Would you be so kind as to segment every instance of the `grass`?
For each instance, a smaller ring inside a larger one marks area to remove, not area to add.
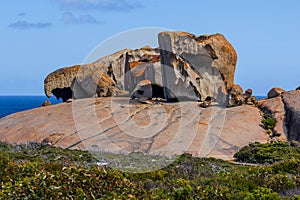
[[[143,173],[137,173],[125,172],[109,166],[97,166],[97,160],[89,152],[76,150],[69,150],[33,143],[26,145],[10,145],[0,142],[0,199],[300,199],[300,173],[300,148],[297,142],[274,142],[267,144],[254,143],[242,149],[235,155],[237,160],[244,163],[255,163],[256,166],[237,164],[211,158],[195,158],[187,154],[182,155],[166,167]],[[142,157],[137,154],[132,157],[144,162]]]

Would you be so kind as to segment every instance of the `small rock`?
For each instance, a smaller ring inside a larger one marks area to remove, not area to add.
[[[286,92],[286,91],[280,88],[272,88],[268,93],[268,95],[267,93],[268,98],[273,98],[278,96]]]
[[[251,97],[253,92],[252,89],[247,89],[245,92],[245,97],[250,98]]]
[[[50,101],[47,100],[43,102],[40,107],[48,106],[52,105]]]
[[[199,106],[203,108],[206,108],[210,106],[212,101],[212,98],[209,96],[207,96],[205,100],[204,99],[204,103],[203,101]]]
[[[246,98],[245,100],[245,104],[250,105],[257,105],[257,101],[256,97],[252,96],[250,98]]]

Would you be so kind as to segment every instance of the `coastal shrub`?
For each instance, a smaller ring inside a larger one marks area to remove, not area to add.
[[[273,130],[276,124],[276,120],[273,118],[268,114],[263,114],[263,118],[261,122],[263,123],[265,128],[268,129]]]
[[[183,154],[174,162],[164,168],[144,173],[134,173],[124,172],[108,167],[97,166],[97,161],[88,152],[75,150],[67,150],[46,146],[39,148],[34,148],[15,145],[0,144],[0,160],[1,164],[0,199],[219,199],[264,199],[299,198],[300,178],[299,173],[300,169],[299,142],[273,142],[268,144],[253,143],[239,151],[241,158],[245,158],[243,162],[257,161],[257,154],[261,163],[270,163],[266,165],[251,166],[235,164],[221,160],[210,158],[197,158],[187,154]],[[274,157],[271,156],[270,152],[274,152]],[[248,156],[246,152],[255,155]]]
[[[279,200],[282,198],[277,194],[279,193],[272,192],[272,190],[268,188],[260,187],[251,192],[247,193],[246,197],[243,199],[248,200],[256,200],[260,199],[267,200]]]
[[[277,122],[276,119],[274,119],[271,115],[267,114],[263,114],[263,117],[261,122],[262,122],[266,130],[266,133],[270,135],[272,137],[277,137],[281,135],[280,133],[274,130],[275,127]]]
[[[237,161],[242,162],[252,163],[267,164],[265,163],[271,164],[280,161],[284,160],[287,161],[293,158],[300,159],[300,148],[297,144],[299,143],[295,142],[291,142],[271,141],[270,143],[264,144],[257,143],[252,143],[247,146],[244,147],[238,152],[234,155]]]

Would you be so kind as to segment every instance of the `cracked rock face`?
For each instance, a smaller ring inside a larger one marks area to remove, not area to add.
[[[278,97],[267,99],[262,99],[258,101],[258,105],[261,110],[265,113],[267,113],[273,117],[275,120],[276,118],[276,124],[274,128],[274,131],[281,134],[279,137],[280,140],[285,141],[287,140],[287,134],[288,136],[287,129],[285,122],[285,109],[284,104],[282,100],[281,96],[276,96]]]
[[[285,106],[285,112],[286,110],[285,117],[285,121],[288,133],[288,139],[291,140],[295,140],[300,141],[300,91],[298,90],[294,90],[296,91],[291,91],[283,94],[282,99]]]
[[[277,122],[274,130],[281,134],[280,139],[283,140],[295,140],[300,141],[300,90],[295,90],[293,91],[289,91],[279,95],[279,96],[267,99],[263,99],[259,101],[259,106],[263,112],[269,113],[275,118]]]
[[[210,96],[217,100],[221,104],[226,104],[226,100],[227,90],[233,86],[234,82],[234,75],[237,59],[237,55],[234,49],[224,36],[220,34],[196,36],[185,32],[161,32],[158,37],[161,54],[162,71],[165,96],[168,100],[180,99],[203,100],[208,96]]]
[[[45,96],[50,97],[54,94],[57,98],[61,98],[65,101],[71,98],[83,98],[97,96],[111,96],[118,90],[125,90],[131,92],[140,81],[147,79],[159,87],[162,87],[159,53],[159,50],[147,46],[140,49],[133,50],[129,49],[125,49],[102,58],[90,64],[82,65],[77,65],[70,67],[61,68],[49,74],[44,81]]]

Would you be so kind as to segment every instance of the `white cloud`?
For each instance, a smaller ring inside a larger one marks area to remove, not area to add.
[[[17,21],[9,24],[8,27],[16,29],[24,30],[29,29],[40,29],[47,28],[53,25],[51,24],[53,23],[47,22],[39,22],[33,23],[21,20],[19,20]]]
[[[59,3],[62,9],[67,10],[106,10],[123,11],[127,11],[135,9],[141,7],[141,4],[136,1],[130,0],[51,0],[58,3]]]
[[[103,22],[101,21],[99,21],[92,16],[90,15],[81,15],[77,17],[70,12],[66,12],[62,14],[62,16],[61,21],[67,24],[98,24]]]

